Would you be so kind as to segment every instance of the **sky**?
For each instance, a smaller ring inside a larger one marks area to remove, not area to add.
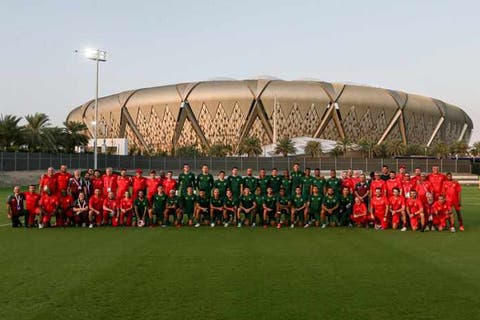
[[[325,81],[355,83],[399,90],[434,97],[465,109],[475,124],[471,142],[480,141],[480,8],[480,1],[367,1],[253,1],[247,0],[231,1],[22,1],[1,0],[0,5],[0,114],[24,115],[42,111],[49,115],[54,125],[61,125],[70,110],[93,98],[95,93],[95,64],[73,51],[91,47],[108,51],[108,61],[100,65],[100,97],[132,89],[184,82],[223,78],[245,79],[271,76],[287,80],[313,78]]]

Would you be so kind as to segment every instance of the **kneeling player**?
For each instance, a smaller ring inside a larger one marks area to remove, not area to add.
[[[164,219],[166,226],[170,225],[170,216],[173,216],[173,220],[175,225],[180,228],[181,224],[182,216],[182,212],[179,207],[180,203],[179,197],[174,193],[177,192],[173,189],[169,191],[169,195],[167,199],[165,212],[164,213]]]
[[[148,200],[146,199],[145,194],[143,190],[139,190],[138,192],[138,196],[134,201],[133,205],[136,222],[137,226],[141,227],[148,224],[148,221],[145,220],[147,217],[149,206]]]
[[[249,225],[250,223],[252,214],[256,208],[255,196],[251,193],[249,187],[244,188],[239,200],[239,207],[237,211],[237,219],[238,223],[237,227],[242,227],[242,224]],[[243,218],[242,216],[243,213]]]
[[[277,213],[276,213],[279,217],[280,221],[277,225],[278,230],[283,225],[288,225],[290,217],[291,209],[291,204],[289,196],[290,193],[285,188],[281,187],[277,199],[277,203],[276,207]]]
[[[220,224],[223,218],[224,202],[221,196],[220,195],[220,191],[218,188],[214,188],[216,189],[213,189],[213,195],[210,202],[211,225],[211,227],[213,227]]]
[[[89,219],[90,223],[89,228],[93,228],[95,226],[93,225],[100,226],[102,221],[103,215],[102,213],[103,209],[103,200],[101,196],[101,191],[98,187],[94,190],[94,194],[89,200]]]
[[[325,228],[327,223],[327,218],[328,218],[330,226],[334,227],[338,221],[337,211],[339,207],[339,201],[337,196],[335,195],[334,190],[330,185],[327,189],[327,193],[323,199],[321,215],[322,228]]]
[[[224,227],[228,227],[230,222],[232,221],[236,214],[238,209],[238,204],[237,200],[233,197],[233,193],[230,189],[226,189],[226,197],[224,203],[223,217]]]
[[[352,193],[351,194],[350,189],[348,186],[344,186],[343,188],[342,186],[342,192],[339,198],[339,210],[338,208],[339,216],[339,224],[343,226],[347,226],[347,224],[350,228],[352,225],[350,220],[350,216],[352,212],[352,209],[354,201]]]
[[[393,190],[393,195],[389,199],[389,208],[392,218],[392,229],[397,229],[402,221],[403,226],[401,231],[407,231],[406,225],[405,204],[405,199],[400,194],[400,189],[395,187]]]
[[[425,224],[423,204],[421,200],[417,198],[417,194],[416,190],[410,190],[410,198],[406,202],[406,211],[409,218],[411,228],[414,232],[419,229],[419,221],[421,226],[421,230],[423,231]]]
[[[151,198],[152,207],[149,210],[149,218],[151,222],[155,225],[159,225],[159,221],[164,227],[164,213],[166,205],[167,195],[164,193],[162,184],[157,187],[157,193],[154,194]]]
[[[185,216],[187,217],[189,226],[193,225],[194,218],[196,220],[195,212],[196,210],[195,206],[196,202],[196,196],[193,192],[193,187],[189,186],[186,190],[186,193],[181,196],[180,199],[180,203],[179,203],[182,213],[182,218],[181,218],[179,223],[183,225],[183,220]]]
[[[81,227],[86,227],[88,220],[89,208],[88,203],[86,199],[85,195],[86,194],[82,191],[78,193],[78,199],[74,201],[73,205],[74,221],[75,225],[78,227],[83,226]]]
[[[61,190],[61,196],[59,200],[60,204],[60,206],[57,214],[57,218],[56,225],[59,226],[69,226],[73,224],[74,224],[74,217],[73,211],[72,209],[74,200],[73,196],[69,193],[68,194],[66,189]]]
[[[366,205],[362,198],[357,196],[355,199],[355,202],[353,206],[352,212],[351,219],[356,226],[359,227],[365,226],[364,227],[368,228],[368,225],[371,220]]]
[[[371,202],[371,210],[374,216],[375,220],[375,228],[384,230],[388,228],[391,218],[389,211],[389,204],[387,198],[384,196],[381,188],[375,188],[375,194],[372,198],[370,204]]]
[[[264,228],[267,228],[269,223],[272,226],[276,225],[274,224],[279,224],[280,219],[280,215],[277,211],[276,204],[277,206],[277,198],[273,193],[273,188],[269,186],[268,188],[267,186],[267,193],[263,198],[263,202],[262,206],[263,212],[263,218]]]
[[[196,222],[195,227],[199,227],[201,222],[203,221],[205,225],[209,224],[211,218],[210,213],[210,199],[207,195],[205,190],[199,190],[199,194],[196,199],[195,214]]]
[[[295,194],[292,199],[291,204],[292,202],[291,215],[291,223],[290,228],[294,228],[296,223],[300,226],[302,226],[305,219],[307,219],[308,212],[307,207],[307,202],[302,193],[302,188],[300,187],[296,187],[295,190]]]
[[[117,226],[118,224],[118,203],[116,199],[115,200],[115,195],[113,191],[109,191],[106,199],[104,200],[103,205],[103,225],[108,225]]]
[[[439,195],[438,200],[434,204],[432,208],[433,221],[433,225],[432,232],[436,226],[439,232],[446,228],[447,219],[449,221],[450,227],[450,232],[455,232],[454,222],[454,218],[452,210],[452,207],[450,203],[446,202],[444,195]]]
[[[39,228],[48,227],[50,226],[51,217],[56,215],[59,207],[59,201],[57,196],[51,193],[50,189],[48,187],[44,187],[44,193],[40,199],[41,219],[41,223],[39,224]]]
[[[125,226],[129,227],[132,226],[133,214],[133,200],[130,195],[129,191],[124,192],[124,196],[121,200],[119,206],[120,214],[119,221],[119,225],[122,226],[127,225]],[[125,217],[126,219],[126,225],[125,223]]]

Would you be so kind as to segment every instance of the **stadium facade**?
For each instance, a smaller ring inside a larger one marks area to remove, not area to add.
[[[380,144],[389,140],[400,141],[405,144],[431,145],[439,141],[450,144],[458,141],[469,142],[473,125],[469,116],[458,107],[433,98],[392,90],[367,86],[317,81],[288,81],[267,79],[237,81],[233,80],[192,82],[126,91],[99,99],[99,137],[116,138],[127,138],[130,144],[136,145],[139,149],[151,151],[170,151],[181,146],[196,145],[203,149],[215,144],[231,145],[236,150],[246,136],[259,137],[264,145],[271,144],[275,136],[308,137],[336,140],[346,138],[353,142],[365,138]],[[94,101],[90,100],[69,113],[67,120],[84,122],[92,135],[94,115]]]

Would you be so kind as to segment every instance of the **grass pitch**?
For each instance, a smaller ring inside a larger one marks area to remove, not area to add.
[[[324,229],[267,229],[204,227],[196,229],[188,228],[122,229],[118,228],[26,230],[0,226],[0,268],[3,277],[0,281],[0,319],[277,319],[480,319],[480,190],[465,186],[463,194],[465,233],[423,233],[337,228]],[[6,224],[5,205],[2,205],[0,224]],[[0,193],[0,198],[5,199],[8,193],[4,188]]]

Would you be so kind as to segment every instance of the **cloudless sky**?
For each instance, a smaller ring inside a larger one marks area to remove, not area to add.
[[[269,75],[288,80],[314,78],[326,81],[351,82],[400,90],[434,97],[462,107],[473,120],[475,129],[471,142],[480,140],[480,1],[249,1],[20,1],[1,0],[0,5],[0,114],[22,115],[45,111],[51,118],[53,124],[61,124],[71,109],[94,97],[94,62],[73,53],[76,48],[97,47],[108,51],[108,62],[101,64],[100,81],[100,96],[137,88],[226,77],[240,79]]]

